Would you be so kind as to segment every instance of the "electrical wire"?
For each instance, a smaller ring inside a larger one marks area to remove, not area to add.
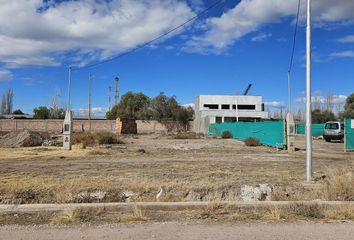
[[[183,23],[171,29],[159,36],[151,40],[128,51],[119,54],[115,56],[105,60],[87,65],[82,67],[72,68],[73,71],[76,71],[90,68],[110,62],[124,56],[143,48],[158,40],[159,40],[173,32],[183,27],[189,23],[199,18],[223,2],[225,2],[228,0],[220,0],[216,1],[211,5],[200,12],[193,17],[189,19]]]
[[[294,34],[292,50],[291,56],[290,63],[288,71],[289,75],[290,74],[292,69],[294,56],[296,44],[296,40],[298,28],[299,18],[300,12],[301,0],[299,0],[298,3],[297,15],[295,28],[294,30]]]

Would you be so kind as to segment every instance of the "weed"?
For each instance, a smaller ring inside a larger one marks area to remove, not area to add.
[[[122,220],[124,222],[144,222],[149,220],[149,219],[146,215],[144,211],[143,211],[141,207],[135,204],[131,209],[129,213],[123,215]]]
[[[103,213],[103,208],[75,208],[75,209],[67,211],[62,212],[57,215],[52,219],[52,223],[55,224],[70,224],[85,223],[94,221],[96,217],[97,217]]]
[[[115,144],[120,143],[118,140],[116,135],[110,132],[93,132],[95,133],[87,132],[82,132],[80,133],[74,133],[73,136],[73,143],[76,144],[82,144],[82,148],[86,148],[86,146],[93,146],[101,144]]]
[[[320,219],[324,217],[324,215],[319,205],[315,204],[308,205],[302,204],[294,204],[289,207],[289,211],[296,216],[305,218],[306,219]]]
[[[317,194],[320,198],[332,201],[354,201],[354,187],[353,189],[354,181],[354,177],[352,172],[347,172],[343,170],[333,170],[335,171],[331,171],[328,175],[329,175],[328,179],[324,185],[318,189]]]

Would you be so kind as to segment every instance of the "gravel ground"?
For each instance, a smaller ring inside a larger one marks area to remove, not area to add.
[[[194,240],[198,239],[209,240],[221,239],[225,240],[246,239],[279,240],[285,239],[290,240],[300,239],[303,240],[315,240],[319,239],[324,240],[330,240],[334,239],[338,240],[353,239],[354,231],[354,224],[350,223],[333,223],[329,224],[319,223],[289,224],[246,224],[240,225],[220,224],[214,225],[202,224],[193,224],[193,225],[177,223],[155,223],[151,224],[121,225],[86,226],[66,227],[44,226],[10,226],[0,227],[0,240],[25,239],[29,240],[74,239],[104,239],[108,240],[112,239],[129,240],[142,239],[167,240],[165,239],[174,240],[180,239],[189,240]]]

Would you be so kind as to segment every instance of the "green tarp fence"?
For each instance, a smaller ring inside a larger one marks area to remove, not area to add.
[[[284,121],[271,121],[267,122],[244,122],[224,123],[220,123],[210,124],[208,134],[216,136],[221,136],[223,132],[228,131],[232,133],[233,138],[237,139],[244,140],[248,138],[253,137],[258,139],[262,145],[265,145],[280,148],[284,148]]]
[[[312,124],[312,136],[315,137],[322,136],[324,131],[325,124]],[[296,124],[296,133],[299,134],[305,134],[305,124]]]
[[[345,147],[346,151],[354,151],[354,119],[346,119],[345,122]]]

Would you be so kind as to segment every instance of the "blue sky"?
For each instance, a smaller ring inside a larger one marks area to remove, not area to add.
[[[114,85],[114,77],[119,75],[121,95],[128,91],[143,92],[152,97],[162,91],[169,95],[176,95],[179,102],[183,104],[193,103],[196,96],[202,94],[229,94],[242,93],[249,83],[253,84],[250,94],[263,96],[264,101],[275,107],[286,105],[287,99],[287,71],[289,67],[297,0],[250,0],[246,1],[228,0],[203,17],[154,44],[115,60],[92,68],[74,71],[72,81],[72,108],[81,113],[87,106],[88,74],[94,74],[92,102],[96,114],[102,114],[108,107],[108,85]],[[101,61],[143,44],[189,19],[214,1],[199,0],[179,1],[168,0],[134,1],[123,0],[103,1],[86,0],[82,1],[12,1],[0,0],[0,94],[10,86],[14,91],[14,109],[20,108],[27,113],[32,113],[33,108],[42,105],[50,106],[53,94],[59,90],[61,94],[61,105],[65,106],[67,87],[68,65],[80,66]],[[354,91],[354,2],[350,0],[333,1],[329,0],[313,1],[313,91],[323,98],[331,90],[335,96],[338,103],[343,103],[346,96]],[[305,1],[301,0],[302,6],[292,75],[293,103],[296,107],[302,107],[301,101],[305,87]]]

